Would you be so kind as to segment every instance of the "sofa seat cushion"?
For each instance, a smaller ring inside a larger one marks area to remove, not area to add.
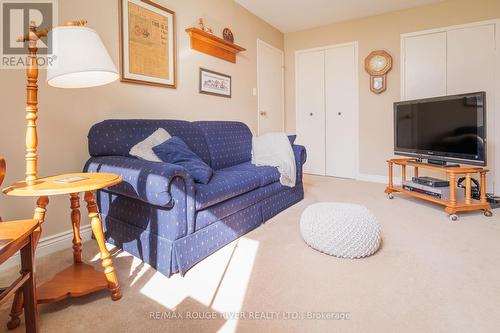
[[[278,182],[271,183],[272,184],[258,188],[246,193],[209,207],[203,210],[196,212],[195,231],[202,229],[215,222],[219,221],[260,202],[276,194],[285,188]]]
[[[247,162],[231,167],[222,170],[228,171],[251,172],[259,176],[260,180],[260,186],[263,186],[277,182],[280,180],[280,173],[276,167],[266,166],[258,166],[254,165],[250,162]]]
[[[195,184],[196,196],[196,212],[221,202],[253,190],[260,187],[261,179],[258,174],[248,171],[219,170],[214,172],[212,178],[208,184]]]

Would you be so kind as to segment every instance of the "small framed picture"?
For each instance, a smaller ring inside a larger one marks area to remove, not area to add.
[[[232,91],[232,80],[230,76],[212,71],[202,68],[200,68],[200,73],[199,92],[203,94],[207,94],[211,95],[224,97],[231,98]]]
[[[172,88],[176,88],[176,50],[175,27],[175,16],[174,12],[149,0],[119,0],[120,24],[120,45],[121,81],[126,82]]]

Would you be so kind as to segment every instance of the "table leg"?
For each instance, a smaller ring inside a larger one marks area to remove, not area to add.
[[[465,201],[466,204],[471,204],[471,176],[469,172],[468,174],[467,172],[465,181],[466,185],[465,191],[466,196]]]
[[[71,218],[74,236],[72,241],[73,243],[73,255],[74,263],[82,263],[82,248],[80,232],[80,224],[81,216],[79,208],[80,208],[79,195],[78,193],[74,193],[70,195],[71,209]]]
[[[98,210],[93,193],[91,192],[86,192],[84,198],[86,202],[90,220],[91,220],[91,227],[99,247],[100,251],[100,257],[106,278],[108,282],[108,287],[111,291],[112,300],[118,300],[122,297],[119,285],[109,252],[108,251],[105,244],[105,240],[103,232],[101,219]]]
[[[406,175],[406,165],[402,165],[401,172],[402,170],[402,175],[401,173],[402,179],[402,185],[406,180],[407,176]]]
[[[415,166],[414,169],[414,176],[417,177],[419,176],[419,168]]]
[[[453,206],[455,206],[457,202],[456,199],[456,187],[455,178],[455,174],[451,173],[449,174],[450,192],[450,204]]]
[[[15,294],[13,304],[12,304],[10,316],[11,318],[7,324],[7,328],[10,330],[17,328],[20,324],[20,315],[22,314],[24,301],[23,298],[23,293],[20,288]],[[39,221],[41,225],[45,221],[46,208],[49,203],[49,198],[45,196],[39,197],[36,204],[37,206],[34,214],[33,219]],[[39,240],[41,235],[41,226],[34,231],[33,236],[33,247],[35,252]]]
[[[391,188],[393,187],[393,163],[389,162],[388,165],[388,187]]]
[[[480,175],[480,201],[481,203],[485,203],[487,202],[486,187],[486,172],[481,172]]]

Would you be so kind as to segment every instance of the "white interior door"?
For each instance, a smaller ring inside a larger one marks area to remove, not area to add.
[[[357,48],[355,44],[348,44],[348,45],[331,48],[325,51],[325,73],[326,127],[326,175],[330,176],[346,178],[355,178],[357,175],[357,140],[358,136],[357,123],[357,93],[358,89],[357,76]]]
[[[495,26],[491,24],[487,25],[452,30],[447,32],[447,94],[449,95],[482,91],[486,91],[487,125],[487,161],[490,172],[487,178],[488,182],[487,192],[494,192],[493,186],[496,172],[495,162],[496,152],[493,137],[496,132],[494,127],[495,123],[495,78],[493,69],[495,66]]]
[[[320,51],[300,52],[296,52],[296,112],[297,142],[307,148],[308,161],[304,166],[304,172],[319,175],[325,175],[325,82],[324,78],[325,72],[325,52],[321,49]]]
[[[430,34],[408,37],[404,41],[405,48],[404,83],[404,99],[409,100],[441,96],[446,95],[446,74],[447,70],[446,63],[447,59],[446,40],[446,32],[439,32]]]
[[[260,40],[257,41],[258,65],[258,85],[257,89],[258,95],[258,135],[270,132],[280,132],[284,131],[284,94],[283,61],[283,51],[276,48]]]

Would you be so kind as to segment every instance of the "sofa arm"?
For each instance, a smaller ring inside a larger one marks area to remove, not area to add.
[[[184,181],[186,196],[194,199],[194,183],[192,177],[183,167],[173,164],[147,161],[134,158],[118,156],[106,156],[104,157],[92,157],[86,164],[84,168],[84,172],[94,172],[113,173],[122,176],[123,182],[109,188],[108,191],[145,202],[155,206],[169,207],[173,205],[171,186],[177,176]]]
[[[302,183],[303,173],[303,164],[306,162],[307,158],[307,153],[305,147],[300,145],[295,145],[295,143],[292,147],[295,157],[297,176],[297,183]]]
[[[295,143],[292,147],[295,157],[297,165],[298,166],[304,165],[307,160],[307,152],[305,147],[301,145],[296,145]]]

